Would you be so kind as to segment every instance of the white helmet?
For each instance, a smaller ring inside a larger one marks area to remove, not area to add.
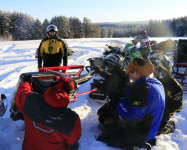
[[[55,25],[51,24],[53,25],[49,25],[46,30],[47,34],[49,31],[53,31],[58,32],[58,29]]]

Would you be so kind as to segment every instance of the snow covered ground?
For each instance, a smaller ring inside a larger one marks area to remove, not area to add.
[[[37,61],[35,57],[35,51],[39,45],[40,40],[36,40],[32,41],[25,41],[7,42],[1,41],[0,44],[0,92],[5,94],[9,102],[10,100],[19,77],[21,73],[38,71],[37,68]],[[79,150],[116,150],[116,148],[109,147],[104,143],[95,140],[100,131],[96,128],[98,123],[96,112],[103,104],[94,101],[88,97],[88,94],[79,96],[77,102],[69,104],[71,108],[78,113],[81,119],[82,127],[82,136],[79,142],[80,144]],[[108,39],[102,38],[104,39],[66,39],[69,46],[76,50],[76,53],[68,57],[68,65],[77,65],[81,64],[86,66],[89,65],[88,58],[94,57],[101,56],[104,50],[105,44],[109,44],[111,40],[120,40],[123,44],[133,39],[127,38],[120,38],[116,39],[106,38]],[[176,129],[174,133],[166,135],[161,135],[157,137],[157,145],[153,147],[153,150],[186,150],[187,148],[187,94],[184,94],[184,103],[183,108],[181,112],[176,114],[172,117],[176,124]],[[24,122],[22,121],[13,122],[9,116],[10,114],[8,110],[0,120],[0,150],[21,150],[22,142],[24,138]],[[86,83],[82,84],[77,92],[77,93],[85,91],[90,89],[90,84],[91,80]],[[162,41],[168,38],[153,38],[157,41]],[[10,109],[10,103],[7,108]]]

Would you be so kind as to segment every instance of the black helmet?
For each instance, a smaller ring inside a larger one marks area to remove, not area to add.
[[[51,31],[57,32],[58,30],[56,26],[54,25],[49,25],[46,30],[47,34],[50,30]]]
[[[0,93],[0,116],[1,118],[4,114],[6,112],[8,103],[5,95]]]
[[[145,30],[141,30],[140,35],[145,36],[147,35],[147,31]]]
[[[103,63],[104,66],[111,67],[113,68],[114,67],[117,65],[119,65],[121,68],[123,65],[123,61],[121,57],[119,55],[115,54],[109,54],[111,55],[107,55],[104,60]]]
[[[160,78],[161,78],[168,74],[169,75],[171,75],[172,71],[173,64],[172,63],[168,57],[167,55],[161,53],[157,55],[151,57],[150,59],[154,67],[154,68],[158,69],[158,70],[160,73]]]

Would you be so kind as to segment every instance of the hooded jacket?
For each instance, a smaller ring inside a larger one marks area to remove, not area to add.
[[[25,135],[22,147],[25,150],[69,150],[79,139],[81,135],[81,125],[79,116],[73,111],[66,107],[62,107],[62,103],[58,103],[60,107],[53,102],[49,99],[44,99],[45,96],[39,94],[32,91],[32,87],[30,82],[25,82],[20,84],[17,91],[16,96],[16,104],[21,113],[24,115],[25,125]],[[54,97],[54,100],[58,101],[57,96],[61,98],[65,101],[69,101],[68,94],[63,89],[60,94],[57,93],[55,94],[57,97]],[[47,94],[51,94],[48,90]]]
[[[123,119],[124,120],[128,130],[129,130],[143,141],[150,140],[154,139],[156,135],[159,128],[162,117],[164,112],[165,102],[165,95],[163,86],[160,81],[154,78],[144,77],[143,77],[138,80],[130,87],[128,92],[126,94],[127,97],[123,99],[118,103],[117,108],[119,114]]]

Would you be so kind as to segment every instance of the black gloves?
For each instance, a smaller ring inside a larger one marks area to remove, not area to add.
[[[24,82],[31,82],[32,78],[32,75],[30,74],[26,75],[23,75],[22,80]]]
[[[95,70],[95,73],[99,73],[104,71],[103,70],[100,66],[97,65],[93,67],[93,70]]]
[[[0,95],[0,100],[6,99],[6,96],[3,94]]]

